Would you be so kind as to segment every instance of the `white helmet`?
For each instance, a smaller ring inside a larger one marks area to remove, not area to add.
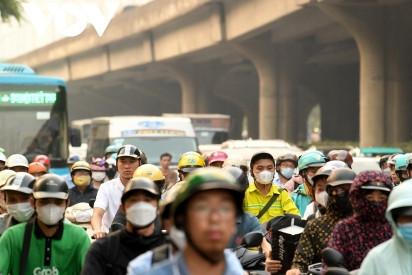
[[[224,162],[222,166],[222,168],[229,166],[240,168],[243,172],[247,173],[248,169],[247,161],[240,155],[236,154],[235,154],[228,156],[228,157]]]
[[[0,153],[0,161],[5,162],[6,162],[7,159],[5,155],[1,152]]]
[[[20,154],[14,154],[7,158],[5,165],[8,168],[14,167],[21,166],[28,168],[29,168],[28,160],[22,155]]]
[[[16,172],[12,170],[7,169],[0,172],[0,187],[1,187],[6,184],[7,179],[13,175],[17,174],[16,173]]]

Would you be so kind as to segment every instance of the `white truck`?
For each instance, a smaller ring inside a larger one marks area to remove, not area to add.
[[[121,146],[126,144],[130,144],[134,145],[145,153],[148,163],[157,165],[160,159],[160,155],[167,152],[172,155],[171,168],[176,167],[181,155],[188,151],[198,151],[198,145],[195,133],[190,119],[179,117],[134,116],[116,116],[112,117],[99,117],[93,118],[91,125],[87,155],[88,161],[93,157],[102,157],[107,146],[112,145]]]

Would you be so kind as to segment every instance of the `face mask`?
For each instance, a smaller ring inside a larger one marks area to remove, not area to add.
[[[92,174],[92,178],[97,181],[102,182],[106,176],[106,173],[104,172],[94,172],[93,170]]]
[[[185,233],[181,230],[178,229],[173,225],[170,230],[169,234],[170,238],[174,244],[178,247],[178,249],[182,251],[185,248],[186,244],[186,240]]]
[[[89,176],[74,176],[73,179],[73,181],[75,185],[80,187],[84,187],[90,184],[91,177]]]
[[[353,210],[352,207],[352,206],[349,200],[349,192],[347,191],[341,194],[332,196],[334,202],[333,203],[333,207],[338,211],[346,215],[347,215],[351,214]]]
[[[49,203],[49,204],[37,208],[37,213],[38,219],[42,221],[44,224],[49,225],[54,225],[58,223],[59,221],[63,219],[65,211],[65,207],[61,207],[56,205],[53,203]]]
[[[157,212],[157,207],[156,207],[149,203],[147,202],[141,201],[134,204],[128,208],[126,210],[126,218],[133,226],[138,228],[142,228],[146,227],[152,223],[153,223],[156,218]]]
[[[381,171],[389,177],[391,176],[391,171],[389,167],[385,168]]]
[[[106,172],[106,174],[109,179],[113,179],[117,171],[115,168],[113,169],[108,169]]]
[[[317,202],[321,205],[325,207],[326,207],[328,199],[328,195],[326,191],[323,191],[319,193],[315,193],[315,198],[316,202]]]
[[[412,244],[412,223],[407,223],[403,224],[398,224],[398,229],[401,236],[404,240],[410,244]]]
[[[294,174],[294,170],[290,168],[283,168],[285,169],[281,169],[281,175],[287,179],[290,179]]]
[[[8,213],[16,220],[20,222],[25,222],[33,216],[34,210],[31,205],[30,202],[23,202],[25,203],[20,203],[12,204],[8,205],[7,210]]]
[[[264,170],[256,175],[256,181],[261,184],[266,185],[271,183],[273,179],[274,172],[271,172],[267,170]]]

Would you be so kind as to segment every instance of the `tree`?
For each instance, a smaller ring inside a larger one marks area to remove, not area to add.
[[[7,22],[12,18],[14,17],[17,21],[20,21],[22,17],[21,12],[21,6],[20,1],[16,0],[0,0],[0,16],[3,22]]]

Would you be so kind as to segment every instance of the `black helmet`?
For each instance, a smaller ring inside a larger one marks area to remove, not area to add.
[[[160,191],[157,186],[151,179],[144,177],[135,177],[137,178],[133,178],[127,183],[125,188],[121,199],[122,203],[130,196],[132,191],[138,190],[142,190],[146,191],[154,196],[156,199],[160,199]]]
[[[222,168],[222,170],[229,172],[236,180],[236,182],[242,190],[242,191],[246,191],[246,190],[249,186],[249,182],[248,178],[244,172],[239,168],[237,167],[227,166]]]
[[[31,174],[24,172],[17,172],[16,174],[9,177],[1,190],[6,191],[16,191],[28,194],[32,194],[33,190],[33,186],[36,180],[35,179]]]
[[[123,145],[118,151],[116,160],[117,160],[121,157],[129,157],[139,159],[141,159],[141,152],[136,146],[132,145]]]
[[[250,163],[250,168],[252,169],[254,164],[259,160],[264,159],[268,159],[272,160],[275,165],[275,161],[274,158],[270,153],[266,152],[257,152],[259,153],[255,153],[251,158]]]
[[[338,168],[332,171],[327,180],[327,186],[336,186],[344,184],[352,184],[354,179],[356,176],[356,174],[352,169],[343,167],[342,168]]]
[[[298,163],[298,158],[295,154],[291,153],[286,153],[279,156],[278,157],[276,161],[276,167],[281,164],[281,163],[285,161],[289,161],[294,163],[295,167],[297,167]]]
[[[48,198],[54,198],[66,200],[68,197],[68,188],[66,183],[64,179],[60,176],[53,174],[47,174],[40,177],[35,183],[33,189],[33,195],[35,199]]]

